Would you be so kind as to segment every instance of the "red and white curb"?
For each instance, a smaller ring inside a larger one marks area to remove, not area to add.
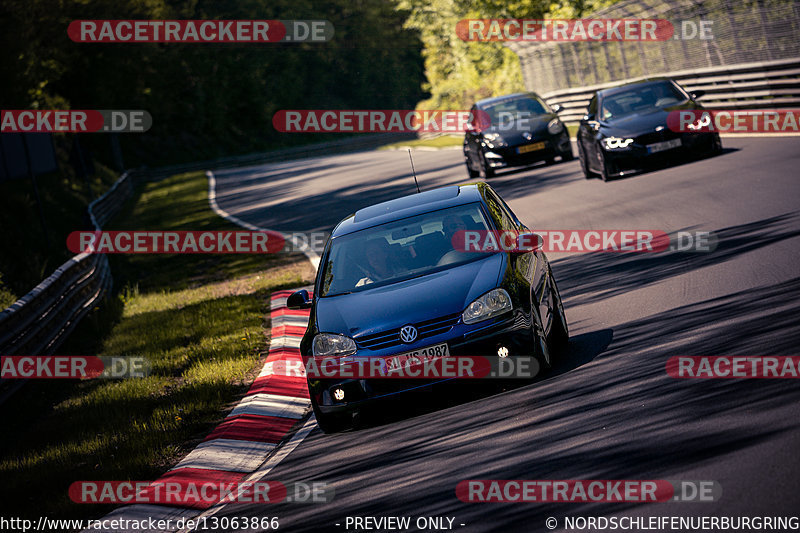
[[[275,291],[271,297],[271,324],[272,336],[268,357],[262,370],[243,399],[236,405],[223,422],[208,435],[206,439],[156,482],[163,483],[169,481],[202,483],[206,482],[227,483],[253,481],[261,478],[299,443],[315,426],[314,418],[307,420],[292,440],[276,451],[287,435],[310,411],[307,386],[299,350],[299,342],[307,326],[309,312],[286,309],[286,299],[294,291]],[[113,519],[133,521],[152,520],[171,520],[172,527],[160,531],[171,532],[176,530],[178,520],[210,515],[226,504],[207,504],[200,503],[185,507],[150,504],[136,504],[120,507],[102,518],[109,525]],[[133,529],[91,529],[84,532],[135,533]],[[282,362],[279,373],[272,371],[278,361]],[[284,371],[288,368],[298,368],[297,372]]]

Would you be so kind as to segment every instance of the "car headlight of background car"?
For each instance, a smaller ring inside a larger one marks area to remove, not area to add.
[[[462,314],[462,319],[465,324],[473,324],[499,315],[513,309],[509,294],[503,289],[499,288],[488,292],[475,300],[471,303]]]
[[[631,138],[624,138],[626,139],[615,137],[611,137],[603,139],[603,143],[605,148],[610,150],[617,149],[623,149],[627,147],[635,141]]]
[[[711,118],[709,114],[705,113],[693,123],[688,125],[688,129],[693,130],[700,130],[701,128],[709,126],[711,123]]]
[[[562,132],[564,128],[563,124],[559,118],[555,118],[549,122],[547,127],[548,131],[551,135],[556,135]]]
[[[484,138],[487,142],[487,143],[490,148],[506,146],[506,142],[499,133],[492,132],[484,134]]]
[[[315,356],[344,356],[356,353],[356,345],[354,339],[342,335],[322,333],[314,337],[312,345],[312,354]]]

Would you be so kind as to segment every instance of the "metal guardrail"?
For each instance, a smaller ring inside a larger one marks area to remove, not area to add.
[[[0,352],[4,355],[44,355],[52,353],[83,318],[113,285],[107,257],[105,255],[81,253],[70,259],[32,290],[0,313]],[[126,171],[108,191],[88,206],[88,212],[95,230],[99,230],[133,194],[134,171]]]
[[[739,108],[743,109],[762,108],[794,108],[800,106],[800,57],[781,60],[687,70],[658,74],[649,77],[657,77],[662,76],[674,79],[689,91],[703,90],[707,93],[698,100],[709,109]],[[647,77],[639,77],[591,86],[555,91],[540,95],[551,105],[558,104],[564,109],[559,113],[564,122],[577,122],[584,114],[593,93],[598,90],[644,79]]]

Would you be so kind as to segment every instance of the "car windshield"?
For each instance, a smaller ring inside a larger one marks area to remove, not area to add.
[[[458,231],[471,230],[488,230],[488,225],[478,202],[424,214],[384,224],[332,239],[323,270],[321,296],[333,296],[357,291],[438,271],[482,258],[481,254],[467,253],[454,249],[452,238]]]
[[[676,86],[670,82],[665,81],[660,83],[637,87],[630,90],[618,93],[605,97],[602,102],[600,119],[609,122],[621,117],[636,113],[650,111],[654,109],[677,104],[687,99]]]
[[[537,116],[550,113],[546,106],[541,100],[529,97],[525,97],[500,102],[496,104],[488,106],[482,109],[487,114],[492,126],[508,124],[511,122],[516,122],[525,121]]]

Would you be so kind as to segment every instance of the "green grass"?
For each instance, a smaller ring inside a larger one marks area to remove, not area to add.
[[[388,144],[377,148],[377,150],[396,150],[410,148],[426,147],[433,148],[443,148],[455,146],[461,146],[463,142],[463,135],[459,136],[449,135],[445,135],[427,139],[417,139],[408,141],[404,141]]]
[[[5,435],[0,444],[0,475],[4,481],[0,497],[15,516],[35,517],[43,514],[61,518],[99,517],[114,506],[78,505],[67,499],[67,488],[75,480],[145,480],[155,479],[203,439],[245,391],[262,365],[268,345],[268,302],[271,291],[308,284],[315,273],[302,255],[130,255],[110,258],[117,294],[87,317],[59,353],[114,356],[131,355],[145,356],[153,367],[151,375],[142,379],[31,382],[1,407]],[[122,229],[237,229],[210,211],[206,196],[207,179],[200,173],[189,173],[144,186],[138,201],[129,205],[113,226]]]

